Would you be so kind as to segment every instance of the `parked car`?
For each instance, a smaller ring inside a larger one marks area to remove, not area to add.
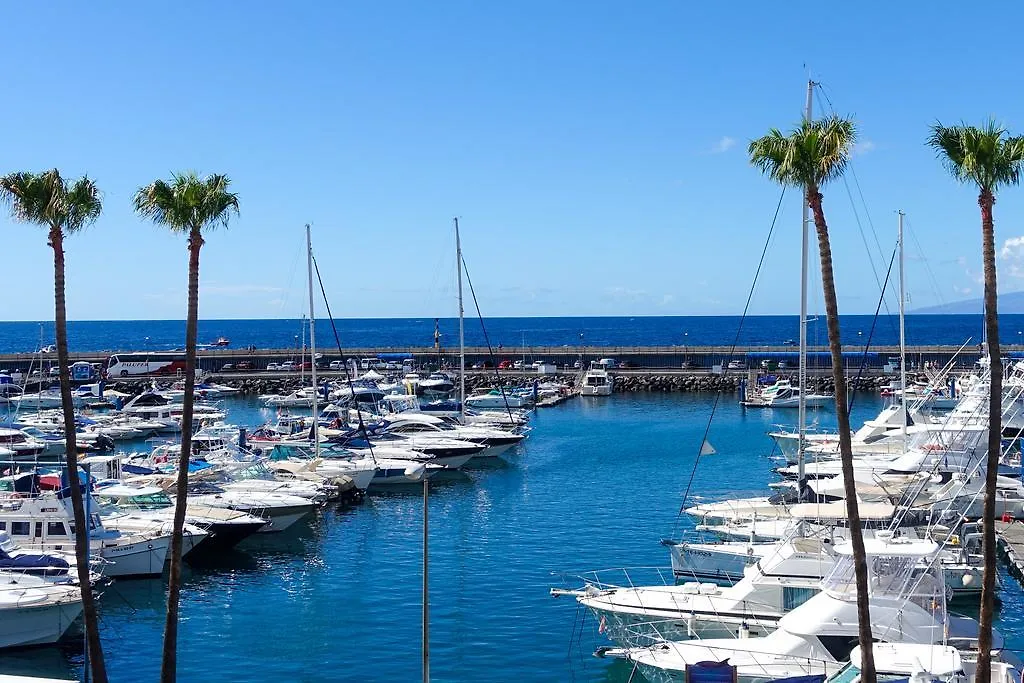
[[[285,361],[280,364],[278,368],[281,371],[294,371],[298,369],[297,364],[293,361]]]
[[[329,367],[330,370],[341,370],[345,367],[343,361],[339,360],[335,360],[330,362]]]
[[[741,360],[730,360],[727,366],[727,369],[732,370],[742,370],[746,368],[745,361]]]
[[[267,364],[266,369],[268,371],[278,371],[282,368],[281,367],[278,363],[274,362],[272,362]]]
[[[226,363],[221,366],[220,371],[222,372],[233,371],[235,368],[234,364],[230,363]]]
[[[686,360],[681,364],[682,369],[696,369],[697,365],[695,361],[691,360]]]
[[[498,366],[498,369],[508,369],[512,367],[512,363],[511,361],[506,359],[501,361]]]
[[[254,361],[245,360],[235,363],[235,370],[252,370],[256,367],[253,362]]]
[[[605,369],[612,369],[616,368],[618,364],[616,360],[612,358],[603,358],[597,361],[597,365],[601,366]]]
[[[298,364],[294,369],[306,371],[310,371],[312,368],[312,363],[309,361],[304,361]]]

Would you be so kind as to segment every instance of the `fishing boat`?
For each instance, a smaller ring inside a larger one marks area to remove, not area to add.
[[[729,662],[739,683],[759,683],[792,676],[835,675],[850,661],[850,655],[858,641],[858,622],[852,544],[845,543],[835,546],[837,560],[821,584],[821,591],[779,620],[776,630],[764,637],[750,637],[742,624],[736,638],[689,641],[659,640],[647,646],[609,649],[600,653],[629,659],[650,682],[685,681],[687,667],[703,662]],[[945,590],[940,576],[921,569],[921,562],[933,557],[939,548],[934,542],[878,537],[864,541],[868,567],[872,634],[880,643],[961,644],[964,650],[977,645],[977,622],[969,618],[948,616],[945,607]],[[1019,661],[1014,654],[1002,650],[1002,637],[994,633],[995,657],[1001,661]]]
[[[614,379],[604,366],[596,364],[592,364],[592,366],[587,370],[582,379],[580,390],[581,396],[609,396],[613,393]]]

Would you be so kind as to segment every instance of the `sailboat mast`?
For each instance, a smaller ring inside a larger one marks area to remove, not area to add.
[[[466,395],[465,370],[464,312],[462,282],[462,260],[461,243],[457,216],[454,220],[456,242],[457,278],[459,323],[460,367],[460,411],[461,421],[465,424],[465,401]]]
[[[906,450],[907,428],[907,407],[906,394],[907,390],[905,361],[906,357],[905,330],[905,294],[904,271],[904,240],[903,227],[904,211],[898,210],[899,278],[899,323],[900,345],[900,372],[901,408],[903,413],[901,421],[901,432],[904,450]]]
[[[313,419],[312,434],[314,445],[314,454],[317,459],[320,455],[320,450],[318,428],[318,391],[316,367],[315,322],[313,284],[313,262],[311,242],[311,232],[310,225],[306,223],[307,259],[308,278],[309,312],[310,354],[311,362],[311,378],[313,387],[312,414]],[[353,402],[355,397],[353,393]],[[358,402],[356,406],[358,411]]]
[[[805,476],[806,403],[807,381],[807,317],[808,283],[809,231],[809,207],[805,189],[802,204],[802,232],[800,314],[798,378],[799,382],[798,409],[798,486],[803,484]],[[813,91],[814,82],[808,79],[804,119],[809,122],[812,117]]]

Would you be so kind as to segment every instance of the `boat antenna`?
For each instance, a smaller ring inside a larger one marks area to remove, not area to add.
[[[465,424],[466,418],[465,351],[464,322],[464,310],[462,280],[462,271],[463,263],[458,218],[453,218],[455,232],[456,244],[457,287],[458,291],[460,366],[460,423]]]
[[[319,387],[317,381],[314,296],[313,283],[313,261],[311,241],[311,229],[310,224],[306,224],[307,262],[308,289],[309,303],[309,333],[311,368],[311,378],[313,390],[312,409],[312,435],[314,443],[314,457],[319,459],[320,455],[318,399],[319,395]],[[300,358],[300,370],[303,364]]]
[[[367,442],[370,454],[375,463],[377,462],[368,435],[356,395],[348,363],[340,342],[340,338],[321,277],[315,256],[310,253],[310,259],[319,285],[338,351],[345,373],[346,383],[351,395],[351,400],[355,404],[359,431]]]

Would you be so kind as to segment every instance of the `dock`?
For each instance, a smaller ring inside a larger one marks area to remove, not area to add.
[[[1005,522],[996,520],[997,546],[1000,556],[1004,559],[1012,575],[1024,585],[1024,522],[1020,521]]]

